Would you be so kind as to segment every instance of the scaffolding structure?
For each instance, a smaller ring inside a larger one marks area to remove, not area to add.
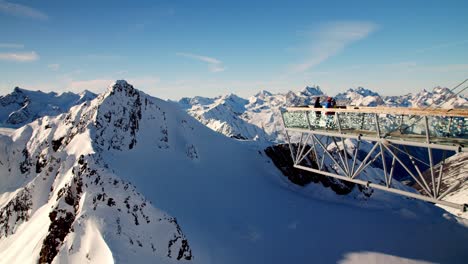
[[[443,199],[463,184],[462,180],[452,181],[448,187],[444,180],[447,153],[454,152],[468,152],[468,109],[432,109],[377,107],[353,107],[331,108],[291,107],[281,111],[286,137],[289,145],[294,167],[327,176],[381,190],[459,209],[463,211],[468,210],[468,205],[454,203]],[[404,170],[418,186],[419,192],[414,192],[396,188],[392,183],[396,166],[401,166]],[[376,160],[380,160],[383,173],[381,182],[371,182],[360,178],[361,173]],[[363,140],[374,144],[367,155],[359,160],[357,157]],[[425,149],[426,156],[423,161],[420,156],[412,154],[407,150],[410,146]],[[314,154],[316,166],[305,166],[301,163],[310,153]],[[443,158],[435,163],[434,151],[443,151]],[[345,139],[354,139],[354,146],[351,151],[345,143]],[[333,164],[333,170],[327,169],[324,165],[326,160]],[[329,143],[340,150],[333,153],[328,149]],[[298,147],[291,147],[292,141],[297,141]],[[293,133],[299,134],[292,138]],[[428,172],[424,173],[424,167]]]

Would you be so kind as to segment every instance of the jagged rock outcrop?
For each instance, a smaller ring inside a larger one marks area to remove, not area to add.
[[[265,148],[265,153],[271,158],[273,162],[283,174],[285,176],[292,182],[298,185],[303,186],[313,183],[320,183],[325,187],[329,187],[337,194],[342,195],[349,194],[353,189],[355,184],[343,181],[315,173],[299,169],[293,167],[293,162],[288,144],[280,144]],[[316,164],[314,154],[311,152],[308,156],[301,161],[300,165],[318,169],[318,165]],[[298,146],[295,144],[290,144],[295,152]],[[304,150],[304,153],[307,153],[310,147],[307,146]],[[371,192],[367,191],[366,194],[371,195]]]

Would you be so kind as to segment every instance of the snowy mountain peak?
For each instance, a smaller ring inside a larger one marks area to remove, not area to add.
[[[221,100],[233,102],[242,105],[244,105],[248,103],[248,100],[247,100],[236,95],[232,93],[225,95],[220,97]]]
[[[385,104],[383,100],[379,94],[363,87],[359,87],[355,89],[351,88],[346,91],[347,92],[337,94],[335,97],[337,101],[341,104],[350,104],[358,106],[376,106]]]
[[[311,87],[307,86],[302,90],[300,92],[301,94],[307,96],[320,96],[324,95],[324,94],[320,88],[319,86],[313,86]]]
[[[460,95],[456,95],[453,91],[448,88],[439,86],[434,88],[432,92],[428,91],[424,88],[421,92],[414,94],[410,94],[403,97],[403,99],[409,101],[412,107],[427,107],[454,108],[468,108],[468,99]],[[391,97],[392,99],[397,100],[399,99]]]
[[[115,83],[110,86],[107,92],[110,94],[119,93],[123,92],[124,93],[128,95],[132,95],[136,93],[137,93],[135,88],[125,80],[116,80]]]
[[[110,165],[114,157],[126,150],[135,150],[138,141],[142,141],[139,147],[153,150],[153,158],[158,149],[165,150],[169,148],[167,112],[176,115],[168,103],[146,95],[124,81],[117,81],[109,89],[91,102],[75,106],[62,116],[41,118],[17,130],[12,139],[0,136],[0,193],[12,191],[10,196],[0,196],[0,251],[7,252],[6,263],[16,258],[15,249],[19,246],[10,246],[10,241],[21,241],[18,237],[33,237],[34,242],[21,262],[59,263],[78,262],[106,263],[114,260],[125,263],[155,261],[159,263],[166,263],[171,260],[190,260],[192,256],[190,246],[176,219],[157,209],[137,191],[131,183],[117,176],[114,171],[116,165]],[[185,156],[196,155],[196,148],[189,144],[180,152]],[[126,152],[121,163],[128,167],[127,160],[130,153]],[[11,151],[11,159],[6,156]],[[25,226],[20,232],[19,226]]]
[[[348,91],[351,93],[354,93],[352,92],[359,94],[363,96],[381,96],[377,93],[372,91],[372,90],[364,88],[365,87],[359,87],[355,89],[350,88]]]
[[[433,93],[444,94],[453,94],[453,93],[449,88],[445,87],[442,87],[438,86],[433,89]]]
[[[237,96],[237,95],[230,93],[232,94],[225,95],[220,97],[215,104],[220,104],[230,109],[234,112],[238,114],[242,114],[245,110],[245,106],[250,102],[247,100],[242,98]]]
[[[32,91],[17,87],[15,87],[12,93],[2,96],[0,96],[0,126],[17,128],[44,116],[54,116],[68,111],[72,106],[81,104],[86,101],[90,101],[97,96],[93,93],[86,91],[80,94],[75,94],[71,92],[67,92],[60,94],[53,92],[45,93],[41,91]]]
[[[24,89],[21,88],[17,86],[13,89],[13,93],[23,93]]]
[[[253,96],[255,97],[263,100],[264,99],[267,97],[272,96],[272,93],[266,90],[262,90],[260,91]]]

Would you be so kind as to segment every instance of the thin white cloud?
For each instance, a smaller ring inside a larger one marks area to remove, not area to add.
[[[292,66],[291,69],[293,73],[304,72],[316,66],[329,58],[338,54],[343,51],[346,47],[355,42],[364,39],[378,28],[376,24],[369,22],[346,21],[344,22],[337,22],[324,24],[313,30],[307,33],[308,37],[308,43],[304,49],[304,54],[305,60],[302,62]]]
[[[13,49],[20,49],[24,48],[24,45],[23,44],[11,43],[0,43],[0,48]]]
[[[48,16],[44,13],[38,10],[31,7],[6,1],[0,0],[0,12],[20,17],[26,17],[41,20],[47,20]]]
[[[48,67],[50,69],[54,71],[55,71],[59,70],[60,66],[60,64],[49,64]]]
[[[39,55],[36,52],[32,51],[31,52],[27,52],[9,53],[0,53],[0,60],[13,61],[22,62],[26,62],[35,61],[39,59]]]
[[[220,60],[210,57],[199,55],[188,53],[176,53],[177,56],[180,56],[197,60],[208,63],[209,64],[209,68],[211,72],[220,72],[225,71],[225,68]]]

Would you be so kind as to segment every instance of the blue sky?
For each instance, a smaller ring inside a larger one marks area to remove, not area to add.
[[[273,92],[302,89],[306,85],[320,85],[325,92],[334,94],[352,87],[362,86],[386,95],[396,95],[441,86],[452,87],[468,77],[468,1],[323,1],[94,1],[32,1],[0,0],[0,94],[7,94],[16,86],[34,90],[55,91],[80,91],[87,89],[100,93],[115,79],[126,79],[140,89],[154,96],[173,99],[194,95],[211,96],[229,93],[250,96],[263,89]]]

